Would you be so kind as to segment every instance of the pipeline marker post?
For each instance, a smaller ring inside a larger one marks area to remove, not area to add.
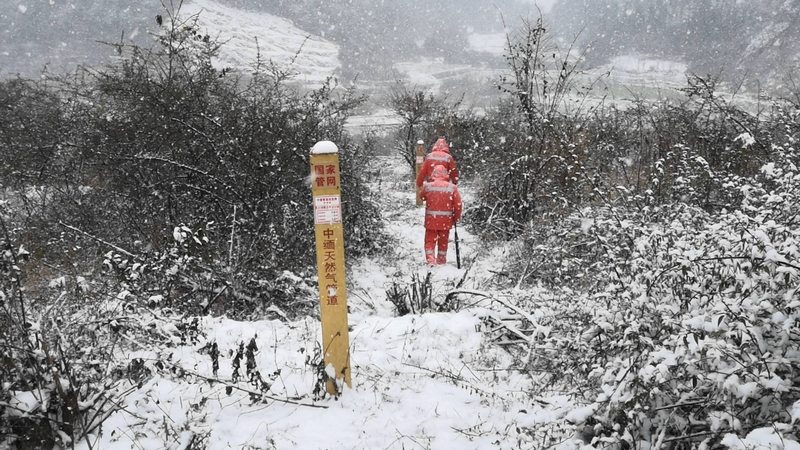
[[[416,151],[415,158],[416,156],[415,173],[415,183],[423,164],[425,155],[425,149],[423,140],[418,140],[416,146]],[[421,191],[421,187],[416,187],[416,206],[422,206],[423,202],[420,196]]]
[[[329,394],[336,395],[341,391],[336,385],[341,379],[351,388],[351,375],[346,290],[345,264],[339,159],[338,148],[332,141],[320,141],[312,147],[310,159],[312,195],[313,199],[316,247],[321,314],[323,355],[326,372],[331,376],[327,382],[326,389]]]

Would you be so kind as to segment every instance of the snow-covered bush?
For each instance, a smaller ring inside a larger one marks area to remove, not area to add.
[[[288,271],[308,280],[315,264],[312,201],[309,182],[309,151],[318,140],[332,140],[340,147],[344,222],[349,257],[375,251],[382,239],[382,222],[362,180],[363,147],[353,143],[343,129],[350,110],[363,100],[350,89],[339,88],[334,80],[309,93],[292,86],[289,74],[264,61],[254,61],[254,72],[245,74],[217,68],[211,63],[221,44],[203,35],[191,20],[184,23],[163,23],[155,48],[120,45],[120,59],[103,70],[85,68],[59,80],[38,84],[16,81],[0,84],[0,121],[10,126],[0,128],[0,137],[9,147],[2,157],[4,173],[0,185],[16,195],[31,253],[50,265],[98,269],[101,264],[121,275],[117,280],[141,287],[138,299],[163,294],[166,303],[187,311],[226,312],[226,306],[244,316],[274,305],[284,310],[304,310],[305,293],[302,286],[286,290],[280,275]],[[101,258],[110,251],[127,267],[114,266],[116,258]]]
[[[409,314],[421,314],[433,311],[444,311],[448,309],[442,308],[432,299],[432,273],[428,272],[425,278],[420,278],[418,274],[412,274],[410,283],[405,283],[399,279],[392,282],[392,286],[386,291],[387,299],[395,306],[398,316],[403,316]]]
[[[31,255],[18,240],[24,230],[7,226],[13,214],[5,201],[0,206],[0,388],[0,447],[14,445],[18,448],[68,448],[95,433],[109,414],[118,408],[128,389],[152,372],[156,359],[149,361],[114,362],[117,352],[132,347],[138,349],[153,343],[177,342],[181,333],[172,323],[179,322],[176,318],[162,319],[137,306],[129,291],[74,275],[66,271],[43,286],[37,286],[34,280],[43,275]]]
[[[591,143],[586,133],[587,116],[595,116],[585,99],[593,81],[580,85],[582,54],[571,44],[561,47],[552,39],[541,16],[534,20],[524,19],[507,34],[504,56],[510,72],[500,76],[495,86],[508,97],[487,112],[482,139],[470,148],[468,160],[476,172],[481,183],[477,205],[465,214],[465,220],[474,223],[485,237],[504,239],[518,235],[525,230],[529,222],[571,204],[578,204],[587,191],[584,178],[590,165],[587,160],[587,145]]]
[[[490,112],[491,136],[471,158],[482,161],[480,189],[476,205],[465,213],[465,220],[486,238],[505,239],[523,234],[532,224],[560,220],[579,207],[620,199],[657,206],[680,202],[699,206],[708,211],[737,207],[742,193],[727,187],[739,177],[754,176],[773,142],[781,142],[782,130],[777,129],[776,107],[769,109],[760,117],[751,115],[717,96],[715,80],[696,77],[690,80],[685,99],[650,102],[635,99],[629,107],[601,106],[588,111],[578,111],[571,115],[533,103],[526,107],[511,108],[503,104]]]
[[[531,370],[553,373],[552,383],[570,382],[579,387],[580,397],[591,409],[579,423],[596,447],[615,444],[627,448],[647,448],[669,444],[675,448],[738,447],[736,443],[768,425],[777,439],[796,442],[800,392],[795,387],[800,380],[800,302],[797,295],[800,278],[800,229],[798,225],[800,194],[799,155],[791,136],[786,146],[773,147],[770,162],[763,165],[759,174],[751,177],[723,177],[731,195],[741,197],[740,207],[712,211],[678,200],[692,195],[677,196],[671,205],[648,204],[646,199],[635,197],[600,207],[588,207],[532,236],[523,254],[538,265],[528,278],[552,287],[562,300],[547,303],[554,331],[535,350],[545,358],[532,360]]]
[[[401,155],[413,172],[416,164],[416,145],[420,140],[425,144],[428,152],[436,139],[445,138],[450,145],[450,151],[458,163],[460,179],[472,180],[483,168],[481,158],[485,153],[484,147],[493,133],[493,125],[489,120],[463,104],[463,98],[452,99],[446,95],[440,95],[409,86],[399,81],[390,91],[387,97],[387,104],[400,119],[402,124],[392,133],[396,136],[392,143],[394,152]]]
[[[342,192],[348,256],[374,252],[381,240],[381,219],[362,182],[363,148],[351,142],[343,127],[350,109],[361,101],[350,90],[341,91],[333,81],[315,91],[302,92],[289,85],[286,74],[259,60],[253,74],[241,75],[214,68],[210,61],[219,45],[189,23],[162,30],[161,47],[146,49],[121,45],[118,63],[103,70],[80,68],[73,76],[36,83],[19,80],[0,82],[0,137],[6,146],[0,158],[0,186],[4,198],[0,215],[0,447],[68,448],[92,435],[132,388],[157,372],[168,372],[175,367],[161,358],[157,347],[178,345],[197,338],[196,319],[180,319],[183,315],[216,313],[239,317],[270,316],[284,319],[308,313],[318,300],[310,272],[314,264],[313,219],[309,178],[309,151],[318,140],[334,140],[341,150]],[[135,349],[141,355],[123,363],[113,363],[120,352]]]

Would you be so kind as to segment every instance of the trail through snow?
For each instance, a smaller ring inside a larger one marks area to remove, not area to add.
[[[398,158],[379,162],[384,169],[375,182],[374,191],[395,241],[393,247],[385,249],[385,258],[356,261],[350,264],[349,314],[352,384],[339,398],[314,399],[320,323],[315,317],[293,322],[273,321],[239,322],[223,318],[202,317],[196,342],[183,343],[175,335],[173,347],[158,349],[146,348],[119,356],[127,359],[142,358],[148,365],[175,364],[171,372],[185,376],[170,376],[162,370],[131,390],[120,410],[110,416],[90,442],[80,442],[75,448],[130,449],[446,449],[533,448],[534,436],[517,426],[548,425],[573,409],[564,396],[542,396],[529,376],[514,369],[519,363],[508,351],[486,340],[482,318],[499,312],[477,304],[454,312],[397,315],[385,292],[394,283],[410,283],[414,273],[423,280],[430,269],[434,300],[439,302],[461,279],[466,279],[462,288],[477,289],[490,276],[491,257],[478,257],[474,237],[464,229],[459,230],[465,265],[457,269],[452,243],[447,266],[429,268],[423,264],[423,208],[416,206],[411,172]],[[234,378],[236,349],[253,341],[257,344],[254,359],[259,374],[270,386],[265,397],[244,375],[245,362],[240,360],[240,379]],[[215,342],[220,352],[218,372],[214,373],[209,348]],[[466,207],[471,195],[464,191]]]

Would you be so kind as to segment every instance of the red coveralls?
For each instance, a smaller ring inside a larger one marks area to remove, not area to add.
[[[424,246],[426,261],[429,265],[440,264],[445,264],[450,230],[456,222],[460,219],[462,211],[462,203],[459,191],[454,183],[448,181],[449,173],[443,165],[436,165],[431,174],[432,181],[424,184],[419,196],[426,202],[425,220],[424,225],[426,230]],[[434,252],[438,248],[438,255]]]
[[[450,150],[449,146],[444,138],[439,138],[433,146],[431,152],[425,158],[422,166],[416,180],[417,187],[422,187],[423,182],[430,180],[433,170],[436,165],[442,165],[449,173],[449,179],[453,184],[457,184],[459,172],[454,157],[450,154]]]

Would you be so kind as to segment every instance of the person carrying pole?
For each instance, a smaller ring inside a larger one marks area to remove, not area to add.
[[[425,201],[426,208],[424,225],[425,229],[424,249],[426,262],[429,266],[446,264],[450,230],[461,217],[463,207],[461,197],[457,187],[450,179],[450,172],[442,165],[435,165],[430,175],[431,181],[424,184],[419,196]]]
[[[424,182],[430,181],[433,170],[436,165],[442,165],[449,172],[449,181],[456,185],[458,184],[459,171],[455,159],[450,152],[450,148],[445,138],[440,138],[434,144],[431,151],[425,158],[416,179],[416,183],[417,187],[422,187]]]

